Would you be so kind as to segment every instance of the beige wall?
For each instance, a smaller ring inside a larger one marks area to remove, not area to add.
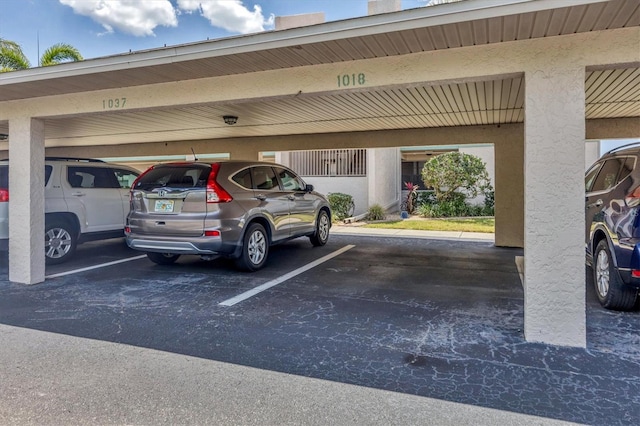
[[[318,24],[325,22],[325,17],[324,12],[319,12],[317,13],[312,13],[296,15],[283,16],[279,16],[275,18],[275,30],[282,30]]]
[[[401,0],[368,0],[368,15],[373,15],[377,14],[393,12],[402,10],[401,4]]]
[[[585,145],[585,170],[587,170],[593,163],[599,159],[600,155],[600,141],[596,141],[588,140]]]

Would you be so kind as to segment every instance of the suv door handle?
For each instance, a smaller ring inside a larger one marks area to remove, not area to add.
[[[265,201],[267,197],[265,195],[261,194],[260,194],[255,197],[255,198],[261,201]]]
[[[74,196],[78,196],[79,197],[87,195],[83,192],[75,192],[70,195]]]
[[[588,208],[595,207],[599,207],[603,205],[603,203],[602,199],[598,199],[596,202],[589,205],[588,204]]]

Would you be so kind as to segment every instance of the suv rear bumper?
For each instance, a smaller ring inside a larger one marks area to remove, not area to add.
[[[210,237],[188,238],[168,237],[156,238],[148,236],[138,236],[134,234],[129,234],[126,238],[127,245],[133,249],[148,252],[180,254],[205,255],[210,255],[221,254],[226,255],[234,253],[236,246],[235,244],[225,244],[221,237]]]
[[[626,285],[640,289],[640,278],[633,277],[630,269],[625,269],[619,268],[619,273],[622,280]]]
[[[632,271],[640,271],[640,239],[636,238],[628,238],[626,239],[620,239],[616,248],[617,261],[620,277],[625,284],[636,288],[640,288],[640,277],[635,277],[632,275]]]

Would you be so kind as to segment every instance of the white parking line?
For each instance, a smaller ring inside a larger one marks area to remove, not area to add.
[[[140,259],[147,257],[146,255],[142,255],[129,258],[105,263],[89,267],[82,268],[70,271],[45,276],[45,279],[60,277],[77,273],[87,271],[117,264]]]
[[[321,264],[355,247],[355,245],[348,245],[340,249],[304,266],[290,272],[278,278],[261,285],[232,298],[219,303],[219,305],[226,306],[232,306],[281,283]]]

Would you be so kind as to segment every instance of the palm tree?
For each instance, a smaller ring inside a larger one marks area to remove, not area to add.
[[[0,38],[0,72],[5,72],[20,69],[25,69],[30,67],[29,62],[19,45],[15,42]]]
[[[28,59],[18,44],[12,41],[0,38],[0,72],[5,72],[30,68],[31,65]],[[82,56],[78,50],[70,44],[59,43],[52,46],[45,51],[40,59],[40,66],[46,66],[55,65],[64,62],[72,62],[84,60]]]
[[[83,57],[76,48],[69,44],[61,43],[57,43],[46,50],[40,58],[40,66],[49,66],[58,64],[62,62],[73,62],[82,61]]]

